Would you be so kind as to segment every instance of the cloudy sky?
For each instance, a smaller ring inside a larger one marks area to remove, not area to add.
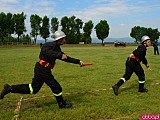
[[[70,17],[74,15],[77,19],[78,18],[82,19],[83,22],[88,22],[86,21],[92,20],[95,26],[100,20],[107,20],[108,23],[110,27],[110,30],[109,37],[117,38],[122,37],[130,37],[131,28],[135,26],[147,27],[156,28],[160,31],[160,0],[0,0],[0,12],[2,12],[6,13],[10,12],[13,14],[24,12],[27,16],[27,18],[25,22],[27,27],[27,32],[30,33],[30,24],[29,19],[31,14],[36,14],[40,16],[40,17],[44,17],[45,15],[51,19],[53,17],[57,17],[59,21],[60,21],[62,17],[66,16]],[[95,33],[93,31],[92,37],[95,37]]]

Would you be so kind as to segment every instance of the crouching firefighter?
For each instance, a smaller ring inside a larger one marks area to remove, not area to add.
[[[143,36],[141,39],[141,45],[139,45],[137,49],[132,52],[127,59],[125,64],[126,68],[125,73],[121,79],[120,77],[120,80],[113,86],[112,87],[115,95],[118,95],[118,90],[121,85],[128,80],[129,80],[133,72],[138,76],[139,80],[139,88],[138,92],[148,92],[148,89],[144,88],[145,78],[144,70],[143,69],[140,63],[142,60],[142,62],[146,67],[149,70],[151,70],[148,64],[147,60],[145,56],[146,56],[146,50],[148,49],[145,49],[151,45],[150,38],[147,36]]]
[[[46,83],[51,89],[56,99],[59,106],[59,108],[69,108],[73,105],[70,103],[68,103],[63,99],[62,94],[62,88],[55,78],[54,77],[51,72],[51,69],[53,69],[55,64],[57,58],[58,59],[66,62],[83,65],[84,63],[78,59],[72,58],[68,56],[64,53],[61,50],[60,46],[64,44],[66,35],[61,31],[56,31],[53,36],[54,40],[55,41],[45,43],[42,47],[40,52],[39,57],[40,61],[35,64],[34,72],[34,76],[31,84],[27,84],[11,85],[6,84],[5,83],[4,88],[0,95],[0,99],[3,99],[6,94],[11,93],[31,94],[35,94],[39,91],[43,84],[44,83]]]

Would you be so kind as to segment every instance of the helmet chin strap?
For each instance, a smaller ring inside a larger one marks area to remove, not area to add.
[[[148,47],[146,43],[144,43],[144,46]]]
[[[60,38],[62,39],[57,40],[57,42],[59,45],[63,45],[65,42],[65,38]]]

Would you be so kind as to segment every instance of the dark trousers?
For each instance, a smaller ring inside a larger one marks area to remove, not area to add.
[[[52,74],[51,71],[51,69],[47,68],[46,68],[42,66],[37,62],[35,66],[34,73],[34,78],[32,79],[32,83],[30,84],[26,84],[12,85],[11,88],[11,92],[14,93],[30,94],[36,94],[40,89],[45,82],[51,89],[53,93],[58,95],[59,94],[62,92],[62,89],[60,85],[56,80]]]
[[[157,55],[155,54],[159,55],[159,52],[158,47],[154,47],[154,55]]]
[[[134,71],[137,76],[138,76],[139,80],[140,81],[144,81],[145,80],[145,76],[144,71],[142,67],[139,62],[131,58],[130,61],[128,58],[126,61],[126,65],[125,63],[126,67],[125,74],[123,75],[123,79],[124,77],[126,81],[130,79],[130,78]]]

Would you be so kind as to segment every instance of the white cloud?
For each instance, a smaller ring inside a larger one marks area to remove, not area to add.
[[[149,12],[153,10],[153,8],[160,9],[160,5],[151,5],[148,7],[144,5],[140,6],[132,5],[127,3],[126,0],[116,1],[118,0],[113,0],[106,4],[96,4],[96,6],[94,5],[80,11],[73,11],[67,14],[70,15],[74,15],[83,20],[84,21],[92,20],[95,24],[94,25],[99,22],[99,21],[104,19],[107,20],[110,26],[110,37],[128,37],[130,36],[131,28],[137,25],[146,27],[149,26],[153,28],[158,25],[159,25],[158,20],[155,24],[155,20],[151,20],[155,18],[151,18],[151,19],[147,16],[149,16]],[[106,0],[98,0],[95,2],[99,3],[104,2],[109,2]],[[92,36],[95,36],[95,33],[93,33]],[[120,22],[123,22],[123,24],[120,24]],[[136,20],[137,18],[139,21],[139,22]],[[143,1],[143,5],[145,1]]]
[[[91,20],[96,21],[98,21],[102,19],[114,19],[123,17],[128,16],[133,16],[131,15],[136,14],[140,12],[144,12],[144,8],[143,7],[133,6],[127,4],[122,1],[118,1],[112,0],[111,2],[107,4],[103,4],[91,6],[85,9],[77,11],[74,11],[68,12],[68,15],[74,15],[78,17],[79,18],[83,19],[85,21]]]
[[[19,1],[17,0],[0,0],[1,5],[3,3],[17,3]]]
[[[120,26],[125,26],[125,24],[121,23]]]
[[[110,0],[94,0],[94,3],[99,3],[108,2]]]

